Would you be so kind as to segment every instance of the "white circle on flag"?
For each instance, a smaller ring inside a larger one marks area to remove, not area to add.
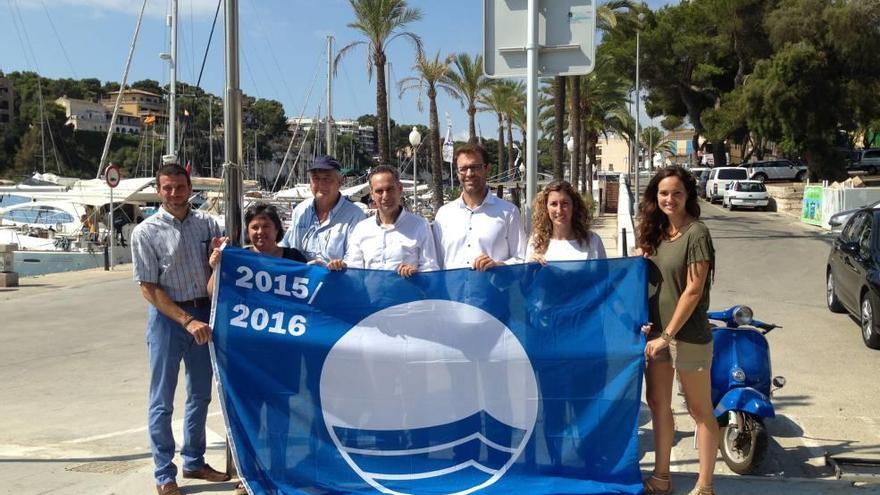
[[[466,494],[493,484],[504,475],[526,446],[535,426],[538,404],[537,382],[530,360],[518,338],[500,321],[484,310],[463,303],[444,300],[422,300],[386,308],[363,319],[337,341],[326,357],[320,378],[320,397],[324,420],[331,438],[350,467],[365,481],[383,493],[408,493],[399,486],[436,477],[439,481],[456,480],[457,494]],[[481,451],[494,450],[497,465],[485,466],[485,456],[457,460],[453,454],[464,443],[482,441]],[[378,438],[386,434],[392,438],[415,438],[420,434],[428,438],[445,438],[437,443],[385,449]],[[474,480],[472,486],[462,486],[455,478],[457,473]],[[442,462],[449,462],[441,469],[425,468]]]

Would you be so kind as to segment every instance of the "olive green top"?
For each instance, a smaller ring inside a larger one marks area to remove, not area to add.
[[[651,337],[659,336],[669,323],[672,318],[679,300],[687,285],[687,267],[694,263],[708,261],[714,267],[715,252],[708,228],[701,221],[694,221],[675,239],[661,241],[653,255],[649,257],[649,310],[650,320],[653,325]],[[675,340],[696,344],[703,344],[711,342],[712,334],[707,315],[710,299],[711,270],[704,287],[702,296],[693,312],[674,336]]]

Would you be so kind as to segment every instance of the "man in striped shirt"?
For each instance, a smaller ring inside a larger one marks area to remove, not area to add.
[[[171,426],[174,397],[181,360],[185,363],[188,393],[184,416],[184,436],[181,451],[184,478],[194,478],[217,482],[229,480],[229,476],[215,470],[205,463],[206,437],[206,416],[211,398],[212,370],[207,342],[211,339],[211,329],[208,325],[211,301],[207,296],[207,282],[211,271],[208,264],[208,255],[213,239],[221,235],[220,228],[214,219],[204,213],[192,210],[189,203],[192,187],[187,171],[178,165],[165,165],[157,173],[157,190],[162,203],[158,211],[135,228],[131,239],[134,279],[139,283],[143,297],[150,303],[146,335],[151,373],[149,403],[149,434],[155,468],[154,473],[158,495],[177,495],[181,493],[176,483],[177,469],[173,462],[175,443]]]

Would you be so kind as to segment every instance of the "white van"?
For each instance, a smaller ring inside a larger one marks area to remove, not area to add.
[[[713,203],[716,201],[722,201],[726,187],[730,185],[733,181],[742,180],[748,180],[748,169],[740,167],[719,167],[711,169],[711,171],[705,187],[705,192],[707,200]]]

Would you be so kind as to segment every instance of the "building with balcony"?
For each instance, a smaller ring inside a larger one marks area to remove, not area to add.
[[[368,156],[374,156],[376,153],[376,133],[374,127],[361,125],[355,120],[333,120],[332,124],[334,131],[338,135],[349,135],[355,137],[361,149]],[[297,138],[303,138],[308,134],[310,140],[313,139],[316,133],[324,134],[326,120],[307,118],[290,118],[287,122],[290,133],[297,132]],[[316,124],[320,129],[315,129]]]
[[[154,93],[138,89],[127,89],[123,91],[120,109],[124,113],[138,117],[142,120],[149,116],[155,116],[158,121],[163,123],[167,121],[168,112],[166,104],[162,96]],[[109,93],[108,97],[102,101],[103,105],[109,107],[111,112],[115,104],[119,91],[114,91]]]
[[[112,107],[108,108],[103,104],[85,100],[75,99],[65,96],[55,99],[55,103],[64,108],[67,119],[65,125],[71,125],[75,131],[89,131],[106,133],[109,128],[112,116]],[[140,134],[143,123],[139,117],[120,110],[115,125],[114,133],[121,134]]]
[[[8,79],[4,77],[0,77],[0,126],[14,122],[14,90],[12,82]]]

